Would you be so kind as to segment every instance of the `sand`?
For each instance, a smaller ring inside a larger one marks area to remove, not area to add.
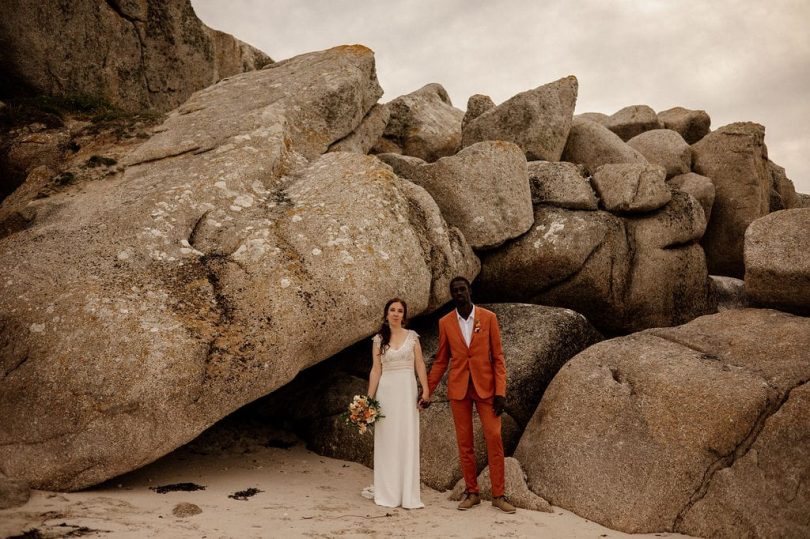
[[[28,537],[184,538],[349,537],[432,537],[473,539],[483,537],[604,538],[631,537],[686,537],[681,535],[664,533],[633,536],[613,531],[555,506],[553,514],[521,510],[512,515],[501,513],[486,502],[470,511],[462,512],[446,497],[450,494],[423,487],[422,498],[427,508],[415,510],[379,507],[359,494],[362,488],[372,483],[373,471],[361,465],[319,456],[298,443],[288,448],[239,443],[224,450],[202,451],[188,445],[145,467],[88,490],[71,493],[34,491],[30,501],[23,507],[0,511],[0,538],[35,530],[41,534]],[[206,486],[205,490],[159,494],[149,488],[183,481]],[[183,502],[197,505],[203,512],[192,516],[178,517],[173,515],[173,507]],[[253,487],[262,491],[244,500],[231,499],[227,496]]]

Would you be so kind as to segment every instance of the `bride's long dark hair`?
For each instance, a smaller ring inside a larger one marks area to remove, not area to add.
[[[382,355],[390,347],[391,329],[387,319],[387,314],[391,305],[395,303],[400,303],[403,307],[403,319],[402,324],[404,328],[407,318],[407,305],[405,301],[396,297],[389,300],[385,305],[383,313],[383,321],[379,333],[381,337],[381,342],[380,349]]]

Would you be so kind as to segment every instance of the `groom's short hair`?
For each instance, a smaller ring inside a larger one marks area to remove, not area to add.
[[[455,276],[450,282],[448,287],[452,289],[453,284],[460,281],[465,283],[469,289],[471,289],[471,285],[470,281],[466,278],[462,276]]]

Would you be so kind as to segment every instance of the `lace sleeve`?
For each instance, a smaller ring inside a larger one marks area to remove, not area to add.
[[[380,347],[382,338],[380,334],[378,333],[373,336],[372,341],[373,345],[375,345],[378,347]]]

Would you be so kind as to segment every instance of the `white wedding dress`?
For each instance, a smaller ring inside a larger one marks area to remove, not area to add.
[[[419,336],[416,332],[409,330],[405,340],[399,348],[389,347],[381,357],[382,373],[376,394],[384,417],[374,424],[374,475],[373,498],[376,504],[387,507],[424,508],[420,496],[420,464],[419,413],[417,407],[418,393],[414,367],[414,348]],[[366,496],[370,497],[372,489],[365,489]],[[381,339],[378,334],[374,339],[378,345]]]

